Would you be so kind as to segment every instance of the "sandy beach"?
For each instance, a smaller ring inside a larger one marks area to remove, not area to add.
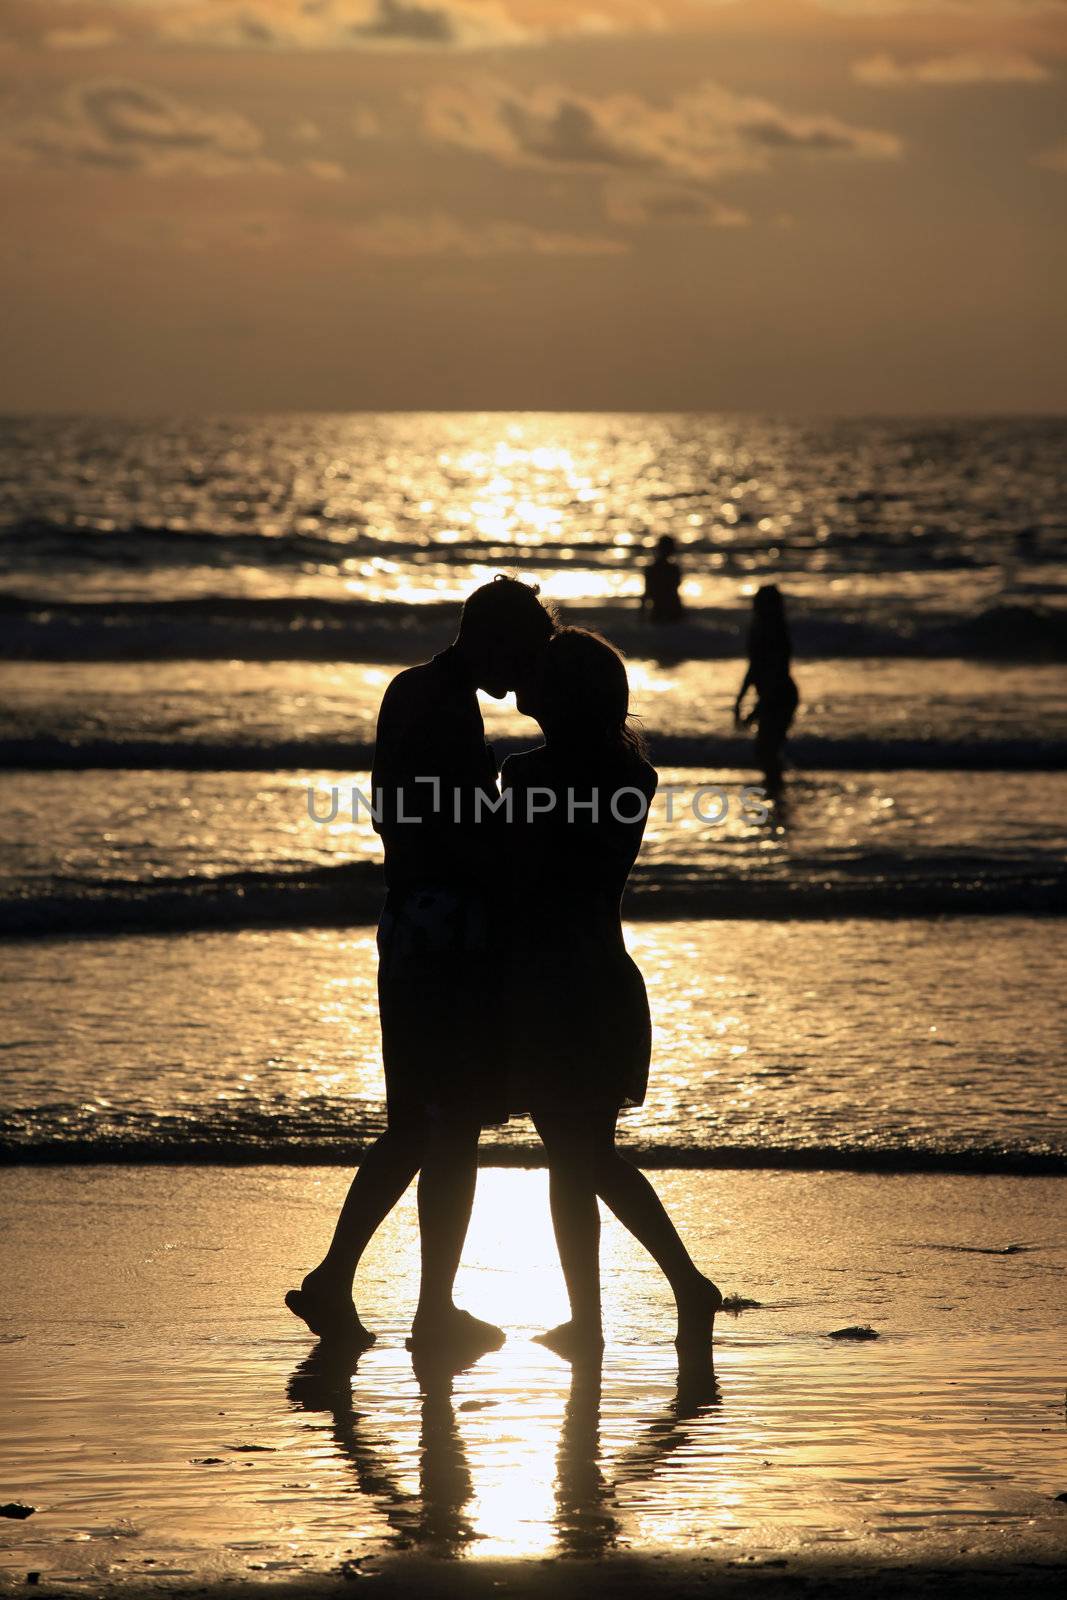
[[[655,1179],[725,1291],[761,1304],[720,1321],[713,1380],[678,1382],[667,1301],[655,1271],[612,1222],[604,1231],[607,1349],[601,1376],[579,1376],[529,1338],[564,1313],[542,1171],[483,1170],[460,1290],[461,1302],[507,1327],[507,1345],[449,1381],[415,1374],[403,1344],[416,1284],[417,1238],[411,1195],[383,1230],[361,1272],[360,1306],[380,1341],[355,1364],[325,1360],[279,1299],[322,1242],[346,1178],[338,1168],[100,1168],[8,1169],[0,1182],[8,1265],[0,1350],[9,1440],[0,1498],[34,1506],[31,1518],[0,1523],[3,1583],[98,1595],[255,1584],[312,1593],[372,1575],[380,1593],[580,1595],[586,1562],[622,1593],[842,1593],[860,1581],[877,1592],[1007,1593],[1013,1585],[1048,1594],[1067,1550],[1064,1384],[1053,1331],[1063,1306],[1065,1183],[1058,1178],[665,1171]],[[828,1334],[869,1324],[879,1337],[857,1342]]]

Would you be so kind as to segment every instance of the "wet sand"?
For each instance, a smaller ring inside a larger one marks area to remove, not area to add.
[[[279,1299],[322,1244],[346,1180],[338,1169],[72,1168],[4,1170],[0,1190],[6,1245],[0,1342],[5,1442],[0,1498],[35,1506],[32,1518],[0,1522],[0,1582],[24,1591],[28,1573],[40,1573],[39,1592],[110,1594],[271,1586],[273,1594],[327,1592],[361,1576],[387,1595],[741,1594],[941,1592],[951,1594],[1051,1593],[1067,1554],[1064,1382],[1057,1334],[1064,1303],[1064,1179],[764,1172],[659,1172],[654,1179],[722,1288],[762,1304],[720,1323],[714,1377],[678,1384],[666,1296],[654,1270],[612,1223],[604,1231],[608,1348],[601,1375],[580,1377],[529,1338],[564,1313],[541,1171],[484,1170],[460,1288],[462,1303],[505,1324],[508,1344],[450,1381],[417,1381],[403,1343],[415,1291],[416,1240],[410,1195],[378,1239],[361,1275],[361,1308],[380,1340],[352,1369],[323,1359]],[[830,1331],[869,1323],[877,1340],[830,1340]]]

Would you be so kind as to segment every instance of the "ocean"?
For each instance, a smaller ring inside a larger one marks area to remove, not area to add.
[[[1067,1171],[1067,1099],[1055,1090],[1061,1058],[1067,772],[1065,421],[1057,419],[811,422],[697,415],[430,415],[161,419],[8,418],[0,431],[0,779],[6,825],[0,845],[4,1094],[0,1147],[6,1160],[348,1161],[383,1124],[371,929],[382,894],[377,836],[343,801],[367,782],[377,704],[392,674],[448,642],[463,595],[500,569],[537,582],[567,620],[599,628],[628,655],[634,697],[663,783],[625,907],[630,946],[648,978],[656,1037],[649,1101],[626,1122],[628,1143],[649,1165],[792,1165],[1019,1172]],[[801,696],[786,803],[765,823],[743,812],[741,788],[758,780],[732,719],[751,593],[770,580],[787,595]],[[664,532],[679,541],[687,619],[670,630],[649,627],[637,608],[647,548]],[[512,703],[485,701],[487,731],[500,755],[537,740]],[[531,1129],[518,1122],[488,1142],[489,1160],[533,1160]]]

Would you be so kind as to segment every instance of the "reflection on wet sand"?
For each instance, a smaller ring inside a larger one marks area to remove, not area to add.
[[[705,1360],[690,1357],[680,1364],[676,1391],[671,1401],[651,1414],[632,1446],[615,1459],[610,1477],[604,1475],[600,1449],[601,1363],[575,1368],[561,1431],[557,1462],[555,1527],[560,1553],[590,1559],[599,1558],[618,1546],[620,1527],[614,1508],[617,1489],[651,1479],[679,1447],[689,1441],[690,1431],[685,1424],[709,1413],[721,1400],[710,1350]]]
[[[180,1568],[199,1584],[286,1574],[300,1583],[397,1552],[476,1564],[487,1587],[493,1564],[575,1558],[683,1556],[724,1565],[753,1555],[805,1565],[839,1549],[881,1560],[954,1560],[961,1543],[983,1559],[1014,1548],[1031,1561],[1062,1537],[1063,1392],[1051,1354],[1063,1272],[1062,1179],[748,1171],[660,1171],[655,1181],[727,1288],[761,1304],[716,1328],[715,1374],[676,1371],[669,1292],[628,1235],[609,1219],[602,1235],[608,1344],[602,1371],[574,1373],[531,1337],[565,1310],[542,1171],[483,1170],[459,1294],[470,1308],[507,1326],[508,1343],[456,1377],[415,1374],[402,1342],[410,1323],[418,1255],[414,1196],[402,1202],[363,1268],[368,1316],[380,1338],[354,1368],[325,1359],[280,1309],[278,1287],[335,1213],[348,1180],[343,1169],[105,1168],[10,1170],[0,1188],[6,1222],[6,1311],[0,1328],[8,1497],[39,1508],[29,1520],[0,1523],[0,1588],[39,1570],[48,1586],[137,1581]],[[862,1343],[828,1340],[829,1331],[870,1321],[881,1337]],[[57,1218],[53,1249],[40,1250],[40,1216]]]
[[[414,1358],[413,1368],[419,1388],[421,1420],[418,1449],[418,1490],[404,1488],[401,1466],[385,1461],[378,1428],[373,1441],[355,1404],[359,1356],[321,1343],[297,1365],[286,1387],[290,1403],[305,1412],[330,1414],[333,1443],[354,1470],[359,1493],[371,1499],[387,1520],[394,1549],[416,1548],[438,1557],[457,1556],[487,1535],[476,1525],[477,1486],[457,1419],[453,1393],[455,1377],[472,1367]],[[616,1457],[608,1476],[600,1448],[602,1361],[596,1360],[574,1364],[556,1453],[555,1506],[551,1521],[559,1554],[596,1560],[618,1547],[621,1527],[615,1508],[616,1491],[653,1478],[677,1449],[690,1441],[689,1424],[718,1406],[721,1398],[710,1349],[706,1357],[689,1357],[679,1364],[676,1390],[670,1402],[650,1412],[632,1445]]]

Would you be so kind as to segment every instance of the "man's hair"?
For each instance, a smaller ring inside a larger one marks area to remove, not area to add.
[[[554,613],[539,597],[539,587],[499,573],[493,580],[479,587],[464,601],[459,634],[479,642],[517,644],[521,647],[537,648],[548,642],[557,627]]]

